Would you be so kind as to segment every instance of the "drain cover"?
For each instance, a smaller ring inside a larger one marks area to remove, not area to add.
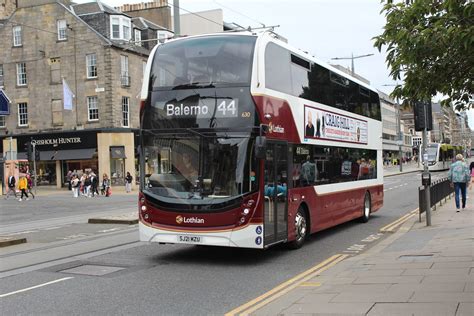
[[[87,265],[83,265],[72,268],[59,271],[59,272],[66,273],[85,275],[96,276],[102,276],[125,269],[126,268],[120,267],[111,266],[93,265],[89,265],[85,264]]]
[[[398,258],[399,260],[406,261],[422,261],[431,259],[434,256],[431,254],[421,254],[419,255],[403,255]]]

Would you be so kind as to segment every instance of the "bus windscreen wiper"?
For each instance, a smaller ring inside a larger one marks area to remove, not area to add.
[[[189,88],[215,88],[215,85],[211,82],[192,82],[194,83],[190,83],[178,85],[172,88],[172,90],[186,89]]]

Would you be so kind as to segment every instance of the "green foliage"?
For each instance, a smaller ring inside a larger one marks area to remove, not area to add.
[[[439,92],[447,97],[442,103],[446,105],[452,103],[459,109],[474,107],[473,103],[474,53],[474,0],[405,0],[401,1],[381,0],[384,5],[381,13],[385,12],[386,20],[384,31],[381,35],[374,37],[374,45],[380,52],[384,46],[387,52],[386,60],[390,68],[390,75],[395,80],[404,80],[404,84],[396,87],[391,96],[411,100],[428,100]]]

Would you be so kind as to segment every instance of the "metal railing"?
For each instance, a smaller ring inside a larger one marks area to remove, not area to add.
[[[431,183],[430,187],[430,208],[434,207],[436,210],[436,206],[439,202],[441,204],[446,201],[446,200],[455,190],[451,187],[451,182],[446,178],[442,178]],[[421,220],[421,214],[426,210],[425,191],[424,193],[425,187],[420,185],[419,190],[419,208],[420,222]]]

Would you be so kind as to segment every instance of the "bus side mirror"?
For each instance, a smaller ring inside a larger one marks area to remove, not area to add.
[[[266,156],[266,137],[264,136],[258,136],[256,137],[255,146],[255,155],[257,159],[264,159]]]

